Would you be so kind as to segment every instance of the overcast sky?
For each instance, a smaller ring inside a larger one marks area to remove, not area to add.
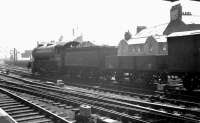
[[[72,29],[74,28],[79,30],[78,33],[82,33],[84,40],[94,41],[99,44],[117,45],[122,38],[125,31],[130,30],[134,34],[137,25],[152,26],[160,24],[169,22],[169,12],[172,5],[177,3],[172,3],[161,0],[0,0],[0,57],[2,56],[12,48],[17,48],[21,52],[27,49],[31,49],[35,47],[38,41],[48,41],[53,40],[57,41],[62,34],[65,40],[72,40]],[[196,2],[188,2],[190,3],[183,7],[183,11],[193,11],[200,12],[200,3]]]

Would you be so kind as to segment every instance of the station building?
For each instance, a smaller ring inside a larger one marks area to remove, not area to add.
[[[188,12],[184,12],[183,13],[181,4],[180,4],[173,6],[170,10],[170,22],[158,25],[148,28],[144,26],[138,26],[137,29],[136,33],[131,39],[127,41],[125,40],[121,40],[118,46],[118,56],[128,56],[147,55],[166,55],[168,54],[167,41],[166,37],[172,33],[177,32],[190,31],[195,30],[199,30],[200,28],[200,18],[198,17],[193,16],[192,13]]]

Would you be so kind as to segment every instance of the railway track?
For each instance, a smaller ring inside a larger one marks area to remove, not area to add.
[[[18,123],[73,123],[69,121],[56,115],[33,103],[5,89],[1,88],[0,89],[0,108],[1,108],[5,111]]]
[[[114,94],[127,95],[129,96],[126,98],[133,97],[144,99],[146,99],[146,101],[150,101],[154,102],[159,101],[163,102],[164,101],[168,103],[172,103],[174,105],[178,105],[180,104],[178,103],[187,105],[191,105],[195,104],[198,105],[199,102],[195,103],[195,102],[196,101],[192,102],[192,99],[194,100],[199,100],[199,99],[194,97],[184,96],[184,98],[188,98],[191,99],[190,101],[183,100],[179,100],[175,98],[171,99],[164,97],[169,95],[166,95],[163,94],[162,92],[161,95],[160,94],[160,91],[159,94],[155,93],[153,94],[155,95],[151,95],[136,93],[124,91],[114,90],[100,87],[96,86],[89,86],[79,83],[78,84],[71,82],[72,83],[67,83],[67,85],[74,85],[69,87],[71,88],[75,88],[73,89],[81,90],[87,92],[88,92],[89,89],[91,92],[92,93],[96,93],[97,90],[98,93],[102,93],[103,96],[105,92],[112,94],[110,95],[113,96],[117,96]],[[39,84],[43,81],[39,81],[39,83],[34,83],[40,85],[45,86],[46,86],[45,84]],[[175,94],[177,95],[170,95],[171,96],[182,96],[184,95],[179,95]],[[25,79],[21,79],[19,80],[24,80],[26,82],[30,81]],[[162,95],[163,95],[165,96],[161,96]],[[15,76],[14,78],[16,78]]]
[[[163,106],[163,103],[157,104],[147,103],[142,103],[142,100],[138,100],[132,101],[129,100],[129,103],[126,99],[126,102],[124,100],[117,98],[119,99],[108,97],[110,98],[103,96],[92,95],[92,97],[91,98],[91,92],[89,97],[87,92],[87,96],[83,95],[83,91],[81,92],[82,94],[76,92],[75,94],[72,90],[68,93],[62,91],[58,92],[59,88],[55,87],[51,88],[46,88],[42,86],[38,86],[37,84],[38,87],[36,88],[40,88],[40,91],[45,89],[52,92],[52,91],[55,92],[60,95],[62,94],[63,97],[65,97],[67,93],[68,95],[68,96],[73,94],[77,96],[78,95],[80,99],[76,98],[76,100],[81,101],[84,103],[96,104],[100,102],[102,102],[102,103],[98,105],[104,105],[108,108],[109,108],[109,104],[112,104],[110,108],[117,107],[118,111],[121,110],[127,111],[129,115],[134,113],[137,114],[137,116],[143,119],[144,117],[144,113],[147,113],[148,112],[148,115],[146,115],[145,116],[147,119],[147,116],[151,117],[151,119],[153,115],[155,116],[159,114],[159,115],[163,117],[163,118],[161,122],[168,121],[168,119],[166,120],[164,117],[167,117],[171,119],[177,119],[181,121],[187,121],[198,122],[198,119],[194,118],[190,116],[182,115],[186,113],[179,113],[179,111],[182,112],[191,112],[191,110],[188,110],[184,108],[176,108],[176,106],[168,106]],[[28,85],[29,87],[29,89],[37,87],[32,84],[33,85]],[[85,99],[97,100],[92,102]],[[153,104],[155,107],[159,107],[156,109],[154,108],[153,110],[152,106]],[[142,105],[137,105],[140,101]],[[99,98],[94,98],[94,96],[98,97]],[[136,105],[133,105],[135,101]],[[104,102],[104,103],[102,101],[103,98]],[[166,107],[169,108],[166,110]],[[105,105],[105,101],[107,102]],[[168,110],[170,111],[167,112],[167,110]],[[149,118],[148,121],[150,121]],[[173,113],[168,113],[171,112]],[[155,118],[154,121],[156,120]],[[62,90],[61,88],[60,90]],[[84,93],[86,93],[85,91]],[[126,105],[124,104],[126,103]],[[134,117],[136,117],[135,115]],[[80,98],[81,97],[83,98]],[[152,108],[149,108],[150,107]],[[136,110],[137,108],[137,111]],[[161,110],[163,111],[160,111]],[[150,112],[152,113],[149,113]]]
[[[75,106],[79,106],[83,104],[85,104],[89,105],[93,107],[93,111],[104,115],[106,114],[106,115],[114,118],[119,117],[123,119],[121,119],[123,122],[128,121],[145,123],[149,123],[149,121],[158,121],[158,119],[157,118],[153,120],[153,118],[147,120],[147,118],[143,119],[139,118],[133,115],[137,112],[140,113],[142,112],[145,113],[146,111],[141,110],[137,109],[133,109],[135,110],[135,113],[131,115],[127,115],[126,113],[122,113],[118,112],[115,110],[113,110],[113,107],[119,106],[120,109],[125,108],[127,108],[118,105],[108,104],[104,102],[99,103],[99,102],[76,97],[70,97],[66,95],[58,95],[54,93],[51,93],[51,94],[48,92],[36,89],[38,90],[36,91],[30,91],[30,88],[26,89],[24,88],[26,87],[20,88],[21,87],[16,87],[16,85],[11,86],[5,85],[0,85],[6,88],[12,89],[13,90],[17,90],[18,92],[27,93],[35,95],[44,97],[48,99],[55,100],[58,102],[62,103],[65,102],[65,104],[69,104]]]
[[[71,94],[75,93],[71,90],[76,90],[76,91],[75,95],[80,94],[78,95],[82,98],[92,98],[90,97],[88,97],[89,94],[91,96],[91,93],[93,93],[92,97],[94,97],[94,96],[102,98],[109,100],[113,100],[111,101],[116,103],[113,103],[119,106],[118,104],[122,103],[126,103],[128,104],[123,106],[127,108],[125,109],[127,112],[131,112],[133,111],[128,111],[127,107],[128,108],[139,108],[132,105],[138,105],[144,107],[151,107],[149,108],[154,110],[149,110],[149,111],[158,113],[162,113],[165,115],[169,115],[172,119],[175,115],[180,117],[178,119],[192,120],[191,121],[197,122],[199,119],[199,114],[198,116],[199,110],[199,103],[190,102],[186,101],[171,99],[166,99],[162,97],[158,96],[157,97],[148,95],[145,95],[127,92],[112,90],[108,89],[104,89],[96,87],[81,85],[82,88],[76,88],[70,87],[70,93],[68,93],[61,91],[57,91],[60,89],[56,87],[53,88],[56,90],[54,90],[47,88],[43,88],[43,87],[47,86],[43,84],[37,83],[37,85],[43,86],[38,88],[42,89],[46,89],[50,91],[54,91],[65,96],[64,94]],[[115,94],[130,95],[125,97],[121,96],[119,97]],[[129,99],[132,98],[132,97],[137,98],[133,100]],[[26,82],[28,82],[28,80],[23,80]],[[94,100],[96,98],[93,98],[90,100]],[[86,96],[81,95],[84,93]],[[140,110],[144,108],[138,107],[140,108]],[[86,89],[81,89],[84,87]],[[105,93],[110,93],[105,95]],[[89,89],[90,91],[87,90]],[[89,102],[84,102],[87,103]],[[157,112],[160,111],[162,112]]]
[[[75,80],[68,80],[70,81],[65,81],[66,84],[82,88],[85,88],[95,90],[95,89],[104,91],[108,92],[119,93],[128,95],[133,96],[141,95],[157,95],[152,98],[157,99],[158,99],[161,97],[163,101],[163,98],[171,99],[173,102],[173,99],[177,99],[175,102],[180,102],[178,100],[186,101],[187,102],[191,102],[189,101],[200,103],[200,98],[198,98],[200,95],[200,93],[198,92],[189,92],[185,91],[171,92],[173,91],[167,92],[155,91],[130,87],[113,84],[98,84],[102,82],[98,82],[97,84],[92,84],[91,86],[91,83],[87,85],[85,82],[78,82]],[[56,81],[56,79],[50,79],[50,77],[44,77],[39,75],[35,76],[34,76],[27,71],[28,70],[20,67],[8,67],[16,74],[19,74],[27,76],[29,78],[40,79],[48,81]],[[147,96],[143,97],[145,98]],[[14,68],[14,70],[12,69]]]

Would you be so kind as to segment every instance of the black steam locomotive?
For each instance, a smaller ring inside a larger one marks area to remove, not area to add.
[[[73,77],[78,76],[83,79],[87,79],[92,78],[98,79],[102,78],[109,79],[114,78],[119,81],[122,80],[127,79],[131,82],[137,81],[140,78],[142,78],[146,84],[152,84],[156,81],[163,82],[167,82],[169,76],[175,76],[179,77],[182,81],[185,88],[191,90],[199,88],[200,84],[200,31],[188,31],[186,32],[179,32],[171,34],[167,37],[168,49],[168,55],[162,56],[155,55],[149,56],[117,56],[117,48],[113,47],[100,46],[84,47],[78,47],[79,43],[77,42],[72,42],[56,44],[52,44],[45,46],[41,46],[34,49],[32,54],[34,59],[32,68],[32,72],[45,73],[51,73],[68,75],[69,77]]]

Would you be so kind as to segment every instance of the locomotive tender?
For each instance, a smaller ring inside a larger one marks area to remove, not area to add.
[[[161,56],[157,55],[145,56],[117,56],[117,49],[114,47],[105,47],[101,46],[87,47],[77,47],[78,42],[72,42],[61,45],[60,44],[40,47],[34,49],[33,54],[33,58],[34,58],[32,71],[42,73],[42,72],[51,73],[49,72],[66,74],[71,77],[76,76],[83,78],[93,78],[97,79],[102,78],[110,79],[114,76],[116,80],[122,80],[126,78],[131,82],[137,81],[142,78],[146,84],[154,84],[154,81],[166,83],[169,76],[177,76],[182,79],[184,87],[189,90],[192,90],[200,87],[200,30],[195,31],[177,32],[171,34],[167,37],[168,49],[168,55]]]

